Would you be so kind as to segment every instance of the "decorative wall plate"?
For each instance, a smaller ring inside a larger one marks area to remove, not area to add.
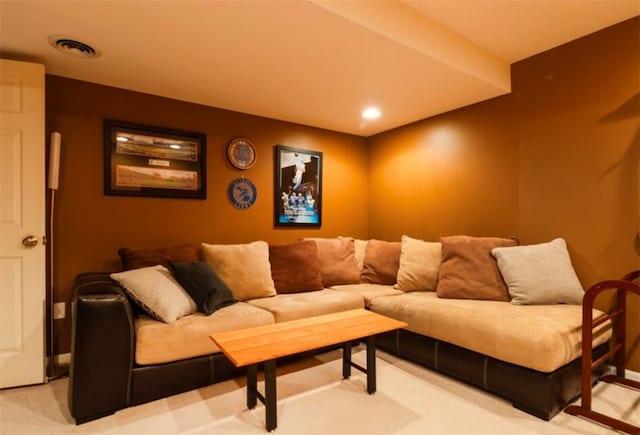
[[[231,181],[227,189],[227,195],[230,202],[235,208],[242,209],[246,209],[252,206],[256,202],[257,196],[257,189],[254,183],[248,179],[243,177],[239,177]]]
[[[256,150],[252,142],[244,138],[236,138],[230,142],[227,148],[227,155],[231,164],[238,169],[242,170],[251,168],[255,164],[257,156]]]

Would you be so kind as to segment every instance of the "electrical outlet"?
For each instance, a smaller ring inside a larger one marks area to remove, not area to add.
[[[66,306],[64,302],[53,303],[53,318],[56,319],[64,319],[66,315],[65,310]]]

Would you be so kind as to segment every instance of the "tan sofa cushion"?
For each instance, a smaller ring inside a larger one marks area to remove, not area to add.
[[[358,284],[340,285],[330,287],[329,290],[342,291],[361,296],[365,300],[365,305],[368,309],[372,300],[378,297],[395,295],[404,293],[401,291],[396,289],[390,285],[373,284],[365,283]]]
[[[136,344],[135,357],[136,363],[143,365],[164,363],[220,352],[218,348],[209,337],[211,333],[265,325],[274,324],[274,317],[268,312],[245,303],[239,302],[235,304],[220,309],[208,316],[200,312],[178,319],[174,324],[167,324],[150,318],[146,316],[138,316],[135,323],[136,333]]]
[[[271,268],[269,260],[269,248],[267,243],[263,241],[256,241],[246,244],[202,244],[202,252],[203,258],[220,278],[231,290],[235,298],[241,301],[252,298],[273,296],[277,293],[271,275]]]
[[[442,244],[439,242],[428,242],[403,235],[401,239],[401,251],[397,276],[397,283],[394,288],[404,291],[435,291],[437,286],[439,270],[441,262],[441,256]]]
[[[311,292],[286,294],[280,294],[270,298],[263,298],[246,301],[252,305],[271,312],[274,317],[276,322],[281,322],[349,310],[352,309],[364,308],[364,299],[358,295],[325,289],[324,290]]]
[[[435,338],[504,361],[543,372],[551,372],[581,356],[581,339],[582,307],[575,305],[514,305],[505,301],[486,301],[438,298],[433,292],[413,292],[400,295],[373,299],[370,307],[372,311],[406,322],[410,331]],[[606,322],[594,331],[594,347],[605,342],[611,337],[610,323]],[[594,318],[601,316],[602,312],[594,310]]]
[[[442,247],[442,262],[440,267],[438,283],[436,291],[439,297],[452,298],[494,300],[506,301],[510,300],[507,288],[498,269],[496,262],[490,250],[497,247],[514,246],[518,243],[512,239],[487,237],[457,236],[441,237]]]

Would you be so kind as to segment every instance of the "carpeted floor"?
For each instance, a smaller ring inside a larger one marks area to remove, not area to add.
[[[371,396],[366,393],[366,375],[354,370],[350,380],[341,380],[341,352],[335,351],[278,368],[277,390],[278,402],[278,434],[558,434],[606,434],[614,432],[606,428],[563,413],[546,422],[513,408],[509,402],[470,386],[382,352],[378,352],[377,393]],[[0,391],[0,434],[65,434],[69,433],[158,434],[178,433],[191,434],[237,434],[264,433],[264,407],[260,404],[253,410],[246,410],[244,379],[228,381],[120,411],[110,416],[78,426],[74,424],[69,414],[66,402],[68,379],[60,379],[47,384]],[[640,393],[617,386],[601,383],[594,390],[593,409],[640,426]],[[365,365],[365,350],[360,346],[354,350],[354,362]]]

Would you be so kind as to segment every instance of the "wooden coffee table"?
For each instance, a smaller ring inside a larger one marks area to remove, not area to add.
[[[276,391],[276,359],[337,344],[343,344],[343,379],[349,378],[353,367],[367,374],[367,392],[372,395],[376,390],[375,335],[404,327],[408,324],[362,309],[353,310],[252,328],[211,334],[210,337],[228,358],[238,367],[247,366],[247,408],[254,409],[258,398],[266,407],[266,430],[271,431],[277,427]],[[351,361],[351,343],[359,339],[365,339],[367,351],[366,369]],[[265,383],[265,393],[264,397],[257,389],[257,372],[259,363],[264,363]]]

